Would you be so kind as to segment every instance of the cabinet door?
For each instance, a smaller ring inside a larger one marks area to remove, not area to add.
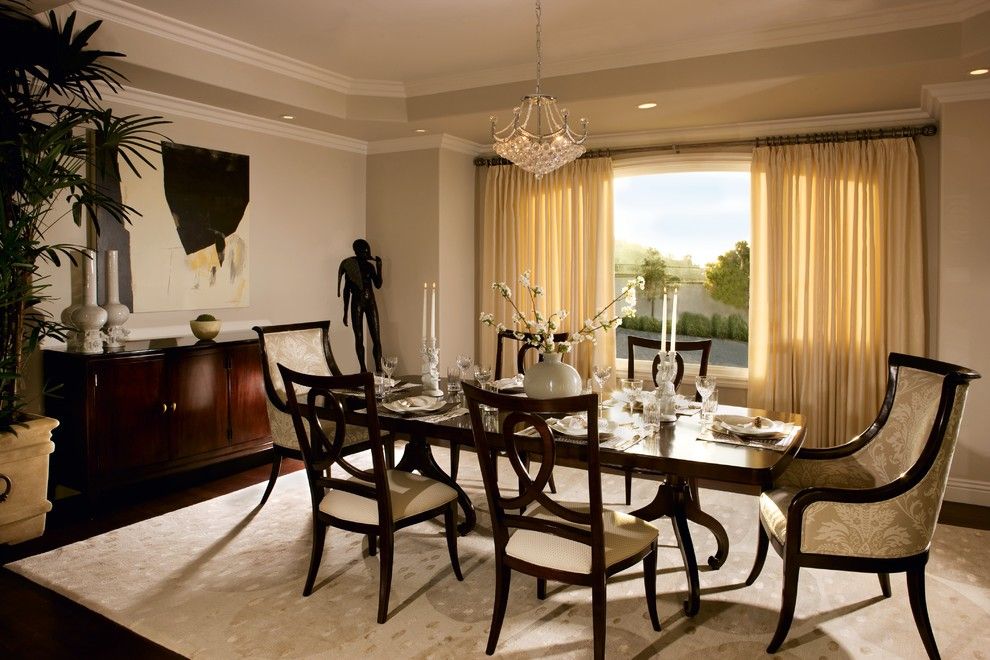
[[[169,368],[169,411],[172,446],[172,458],[187,457],[228,446],[228,416],[227,375],[224,352],[221,348],[181,352],[172,356]]]
[[[230,411],[231,441],[235,444],[267,439],[270,434],[269,422],[267,414],[267,397],[264,389],[260,350],[258,344],[232,345],[228,350],[230,365]]]
[[[93,365],[94,383],[94,394],[88,414],[92,431],[90,451],[95,461],[97,473],[110,475],[134,468],[163,462],[169,459],[168,426],[169,416],[163,408],[166,376],[165,357],[159,356],[105,360]]]

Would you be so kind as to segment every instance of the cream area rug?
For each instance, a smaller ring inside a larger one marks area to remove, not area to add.
[[[267,505],[257,509],[264,483],[9,565],[13,570],[92,609],[166,647],[192,658],[483,658],[495,589],[490,521],[475,457],[465,454],[459,480],[479,508],[479,527],[458,542],[465,580],[459,583],[451,572],[440,523],[429,522],[398,532],[389,621],[377,625],[378,560],[368,556],[363,536],[330,529],[316,589],[308,599],[301,596],[310,550],[310,501],[303,471],[281,477]],[[773,633],[780,601],[781,563],[772,550],[759,580],[749,588],[742,584],[753,562],[758,504],[752,496],[701,490],[702,505],[726,525],[731,541],[730,557],[720,571],[703,570],[701,613],[688,619],[680,609],[686,583],[669,521],[661,520],[658,589],[662,632],[652,631],[646,608],[641,565],[614,577],[608,585],[607,654],[614,658],[760,658]],[[926,657],[912,617],[903,576],[893,576],[893,598],[883,600],[876,576],[803,569],[792,632],[777,658]],[[990,638],[990,533],[939,525],[928,570],[927,591],[934,630],[944,658],[988,658]],[[534,579],[515,573],[497,655],[506,658],[588,657],[592,645],[590,589],[551,584],[546,601],[537,600]],[[584,497],[585,474],[564,469],[556,477],[563,499]],[[605,476],[606,500],[619,509],[624,495],[621,477]],[[715,548],[706,529],[692,527],[701,563]],[[655,483],[636,481],[633,500],[644,504],[655,491]]]

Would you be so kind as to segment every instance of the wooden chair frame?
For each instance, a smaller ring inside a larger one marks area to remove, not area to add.
[[[929,557],[930,545],[916,555],[894,558],[856,557],[805,553],[800,550],[803,531],[801,522],[806,509],[816,502],[873,503],[891,499],[907,492],[919,483],[931,469],[942,445],[955,399],[960,393],[959,386],[981,377],[975,370],[927,358],[891,352],[888,362],[887,390],[877,418],[866,431],[848,443],[831,448],[802,448],[795,457],[800,459],[827,460],[848,456],[858,451],[873,440],[887,421],[892,410],[900,369],[904,367],[930,372],[944,376],[937,412],[925,446],[915,464],[900,476],[889,483],[876,487],[859,489],[818,487],[801,490],[792,500],[787,512],[787,541],[781,545],[765,528],[761,520],[759,527],[756,558],[746,584],[753,584],[762,570],[770,544],[783,559],[784,582],[782,592],[782,603],[776,630],[767,650],[774,654],[784,642],[792,622],[796,602],[799,571],[801,567],[819,568],[878,574],[882,592],[885,597],[891,597],[889,573],[906,572],[909,598],[914,619],[929,658],[940,657],[928,614],[925,591],[925,567]]]
[[[331,526],[369,536],[369,554],[374,555],[380,547],[380,572],[378,624],[387,620],[394,550],[394,535],[397,530],[443,515],[448,552],[455,576],[459,581],[463,580],[457,553],[456,500],[398,521],[394,521],[383,445],[377,413],[373,375],[369,372],[347,376],[317,376],[299,373],[278,365],[286,389],[288,405],[297,434],[310,487],[313,517],[313,532],[310,564],[303,592],[304,597],[311,594],[323,555],[327,527]],[[368,421],[367,428],[373,467],[371,471],[359,469],[346,459],[344,440],[346,430],[345,401],[332,390],[357,389],[363,391]],[[377,502],[378,524],[365,524],[335,517],[320,510],[320,504],[329,489],[349,492]],[[329,412],[335,424],[334,438],[328,437],[321,422]],[[308,387],[305,408],[299,404],[296,394],[296,386]],[[347,475],[361,481],[331,477],[332,466],[339,466]]]
[[[642,561],[648,610],[654,630],[661,630],[656,605],[657,541],[626,559],[609,567],[605,565],[603,509],[598,434],[598,400],[595,394],[548,400],[525,399],[489,392],[465,383],[464,391],[470,413],[474,438],[491,515],[496,558],[496,590],[492,622],[486,653],[491,656],[496,648],[506,609],[512,569],[537,577],[538,598],[545,598],[547,580],[592,587],[594,658],[603,658],[605,646],[606,581],[608,577]],[[578,511],[554,501],[544,491],[553,473],[556,459],[555,439],[542,414],[586,411],[589,431],[586,464],[588,479],[589,511]],[[593,565],[589,574],[557,570],[507,555],[506,549],[512,529],[529,530],[551,534],[590,546]],[[518,494],[504,495],[498,483],[496,456],[504,450],[521,485]],[[503,413],[500,430],[501,446],[493,446],[482,420],[481,405],[493,406]],[[512,512],[523,509],[532,504],[538,504],[561,520],[547,520]],[[541,465],[536,477],[531,477],[521,456],[535,450],[541,454]],[[520,424],[532,425],[539,433],[539,438],[528,438],[514,434]]]

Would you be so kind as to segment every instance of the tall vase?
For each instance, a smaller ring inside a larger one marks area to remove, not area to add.
[[[561,360],[562,354],[553,352],[541,354],[541,360],[526,369],[524,381],[524,391],[529,398],[538,399],[552,399],[580,395],[582,391],[582,378],[575,368]]]
[[[81,334],[75,326],[73,316],[83,303],[82,263],[73,263],[70,267],[70,303],[62,312],[60,316],[61,323],[66,327],[66,348],[70,351],[78,351],[81,347]]]
[[[106,254],[106,285],[107,295],[104,307],[107,313],[107,318],[104,330],[106,348],[119,348],[123,347],[129,331],[123,327],[128,318],[130,313],[128,308],[119,301],[118,256],[117,250],[109,250]]]
[[[103,344],[101,330],[107,320],[107,312],[96,304],[97,298],[96,265],[96,255],[94,250],[88,249],[83,251],[83,270],[84,304],[76,310],[72,318],[73,323],[81,335],[81,344],[78,350],[84,353],[103,353]]]

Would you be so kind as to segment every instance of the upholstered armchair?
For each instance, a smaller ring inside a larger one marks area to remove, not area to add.
[[[906,571],[909,597],[915,621],[930,658],[939,656],[927,611],[924,572],[947,481],[969,383],[980,375],[968,368],[924,358],[894,353],[889,356],[887,393],[876,421],[862,434],[842,446],[822,449],[802,449],[771,489],[761,495],[757,558],[746,584],[752,584],[761,571],[770,543],[783,558],[784,584],[778,626],[767,651],[774,654],[786,638],[794,613],[799,570],[802,566],[877,573],[884,596],[890,597],[889,573]]]
[[[340,376],[341,372],[335,362],[329,342],[330,320],[252,328],[259,336],[264,384],[267,396],[267,407],[273,442],[273,462],[269,482],[259,506],[265,504],[273,489],[284,457],[302,460],[302,456],[286,399],[286,392],[278,367],[279,363],[299,373],[323,376]],[[344,442],[345,454],[356,452],[367,448],[368,435],[361,427],[348,427]],[[328,435],[333,435],[332,422],[326,422]]]

